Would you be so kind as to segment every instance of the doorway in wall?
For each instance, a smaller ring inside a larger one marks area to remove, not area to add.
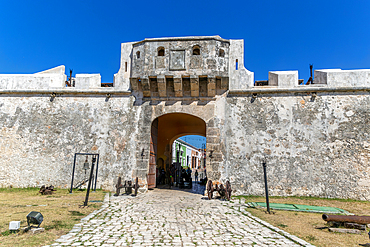
[[[150,158],[148,176],[148,188],[163,187],[173,182],[173,188],[180,188],[180,179],[183,179],[181,175],[182,169],[189,167],[192,171],[194,168],[194,175],[192,172],[191,176],[195,179],[195,170],[199,168],[204,173],[205,166],[204,153],[200,151],[203,147],[204,152],[206,146],[205,143],[198,149],[198,155],[195,159],[196,153],[194,149],[192,154],[190,147],[189,149],[184,148],[185,138],[190,141],[189,136],[198,136],[205,139],[206,135],[206,122],[202,119],[193,115],[182,113],[168,113],[157,118],[152,122],[151,133]],[[198,171],[198,179],[200,179],[200,175]],[[182,149],[182,155],[180,158],[181,150]],[[202,158],[198,157],[202,155],[204,156]]]
[[[206,142],[206,138],[202,136],[196,135],[187,135],[179,138],[174,141],[172,145],[172,164],[177,168],[181,169],[181,173],[180,182],[179,186],[185,188],[194,190],[198,190],[200,191],[205,189],[201,186],[206,184]],[[175,181],[177,186],[179,179],[178,174],[176,174]]]

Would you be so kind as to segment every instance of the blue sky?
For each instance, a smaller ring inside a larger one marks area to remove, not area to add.
[[[218,35],[227,39],[245,39],[245,67],[254,72],[256,80],[268,79],[268,71],[281,70],[299,70],[299,77],[306,81],[309,77],[309,64],[314,63],[314,69],[329,68],[355,69],[360,68],[370,68],[370,0],[344,1],[304,1],[294,0],[266,1],[262,0],[246,1],[115,1],[11,1],[1,0],[0,5],[0,73],[33,73],[64,64],[67,72],[71,67],[74,73],[101,73],[103,82],[113,82],[113,76],[119,69],[120,43],[141,40],[145,38],[202,35]]]
[[[197,148],[203,148],[202,144],[205,144],[206,142],[206,137],[195,135],[189,135],[178,138],[192,145]]]

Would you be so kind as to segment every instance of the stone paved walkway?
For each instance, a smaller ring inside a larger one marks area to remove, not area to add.
[[[102,208],[82,220],[80,224],[75,225],[71,232],[59,238],[52,246],[176,246],[313,246],[294,236],[288,234],[289,239],[261,224],[259,219],[238,212],[238,204],[217,200],[207,200],[203,195],[176,190],[157,189],[135,197],[128,196],[106,197],[106,202]]]

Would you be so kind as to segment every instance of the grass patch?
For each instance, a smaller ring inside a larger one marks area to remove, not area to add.
[[[317,229],[320,228],[324,228],[328,226],[324,220],[322,220],[322,213],[316,213],[298,212],[290,211],[274,210],[275,214],[266,214],[264,209],[260,209],[248,208],[247,210],[255,216],[285,231],[297,236],[306,241],[317,246],[327,247],[331,246],[342,247],[359,246],[359,244],[364,244],[370,241],[366,231],[364,231],[362,235],[352,234],[337,234],[329,232],[328,229]],[[270,197],[270,202],[273,203],[300,204],[318,206],[337,207],[358,215],[370,215],[370,202],[347,199],[329,199],[313,197]],[[265,197],[255,196],[237,196],[237,198],[244,198],[246,202],[265,202]]]
[[[71,195],[67,189],[59,189],[52,195],[43,196],[38,192],[40,188],[0,188],[0,206],[1,210],[0,219],[0,246],[41,246],[50,244],[60,236],[65,234],[71,230],[74,224],[78,223],[81,219],[95,210],[101,207],[102,203],[89,202],[89,207],[79,207],[83,204],[87,190],[80,191],[75,189]],[[41,227],[45,228],[45,232],[35,235],[16,233],[11,233],[8,229],[9,221],[21,221],[21,227],[27,226],[26,218],[27,214],[32,211],[41,212],[44,218]],[[103,200],[105,192],[98,189],[95,193],[90,193],[89,200]]]
[[[283,224],[278,224],[277,226],[281,228],[289,227],[287,225]]]

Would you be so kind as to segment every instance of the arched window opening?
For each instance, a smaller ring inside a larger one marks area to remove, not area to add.
[[[159,47],[158,50],[158,56],[164,56],[165,55],[165,51],[164,47]]]
[[[136,53],[137,59],[140,59],[140,51],[137,51]]]
[[[235,67],[237,71],[238,69],[238,59],[236,59],[236,66]]]
[[[193,53],[191,54],[196,55],[200,55],[200,47],[196,45],[196,46],[193,47]]]
[[[220,49],[219,51],[219,55],[220,57],[224,57],[225,55],[225,53],[223,49]]]

